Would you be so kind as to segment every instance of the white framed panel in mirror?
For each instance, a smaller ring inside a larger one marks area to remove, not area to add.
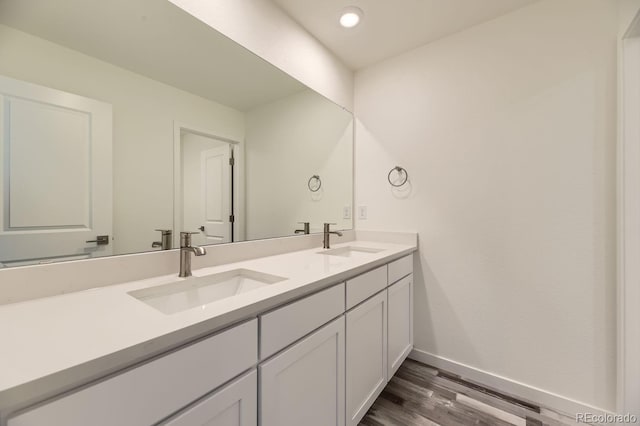
[[[60,260],[71,260],[112,254],[111,245],[102,243],[97,236],[112,236],[112,114],[111,105],[68,93],[0,76],[0,162],[3,172],[0,176],[0,222],[3,226],[0,230],[0,258],[4,266],[16,266],[28,263],[43,263]]]

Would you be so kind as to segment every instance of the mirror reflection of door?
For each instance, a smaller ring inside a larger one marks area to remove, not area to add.
[[[112,110],[109,104],[42,86],[0,76],[0,266],[16,266],[112,255],[112,242],[98,244],[98,234],[112,239]]]
[[[209,136],[183,131],[181,135],[182,204],[182,231],[199,232],[192,236],[192,244],[197,245],[203,245],[224,243],[232,241],[232,221],[233,214],[231,201],[233,196],[232,161],[233,149],[232,144]]]

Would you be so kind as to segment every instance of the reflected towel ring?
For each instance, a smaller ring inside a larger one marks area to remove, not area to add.
[[[308,187],[311,192],[315,192],[319,191],[322,185],[321,179],[320,179],[319,175],[313,175],[308,181]]]
[[[395,167],[391,169],[388,175],[388,180],[390,184],[394,187],[400,187],[404,185],[407,182],[408,178],[408,172],[404,168],[399,166],[395,166]],[[404,174],[404,179],[403,179],[398,183],[393,183],[391,178],[391,174],[395,171],[400,175]]]

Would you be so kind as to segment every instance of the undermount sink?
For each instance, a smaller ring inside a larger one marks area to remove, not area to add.
[[[172,314],[220,300],[262,288],[287,279],[283,277],[246,269],[237,269],[229,271],[198,277],[194,276],[168,284],[132,291],[127,294],[166,314]]]
[[[348,257],[360,256],[377,253],[383,251],[383,249],[373,248],[354,246],[346,246],[337,248],[325,250],[317,253],[320,254],[333,256]]]

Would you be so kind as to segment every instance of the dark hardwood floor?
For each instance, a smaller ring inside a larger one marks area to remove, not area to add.
[[[422,426],[479,425],[497,426],[510,425],[533,426],[547,425],[552,426],[577,424],[573,419],[543,408],[500,394],[464,380],[459,377],[411,360],[406,360],[375,402],[361,422],[359,426],[407,426],[418,425]]]

